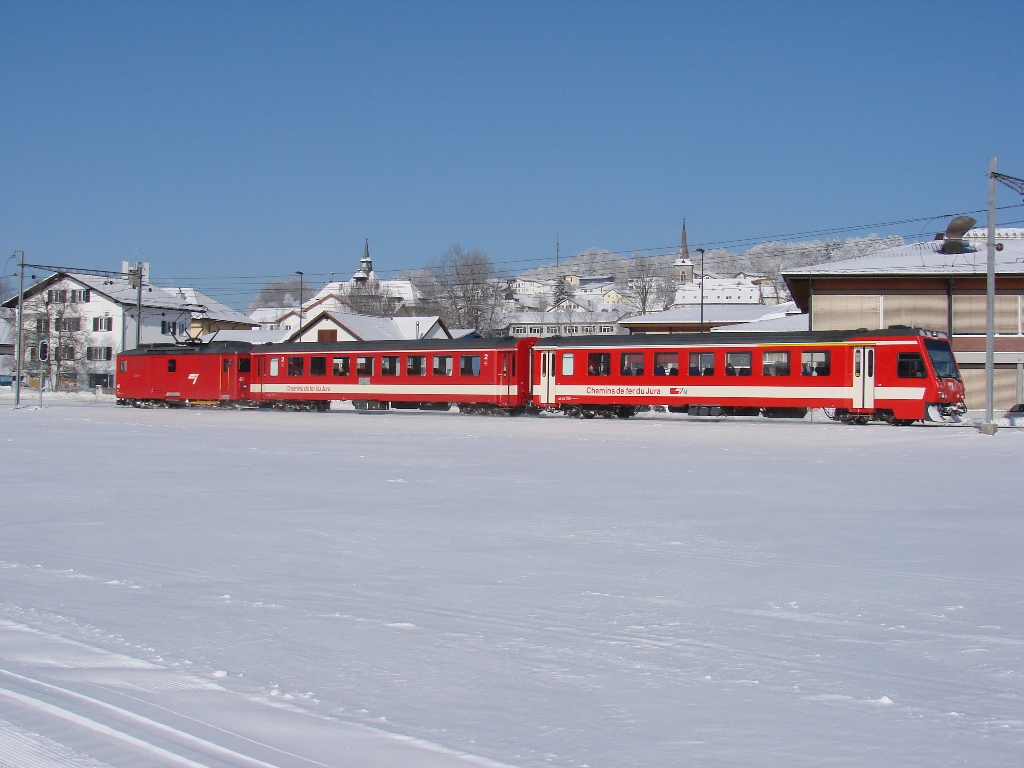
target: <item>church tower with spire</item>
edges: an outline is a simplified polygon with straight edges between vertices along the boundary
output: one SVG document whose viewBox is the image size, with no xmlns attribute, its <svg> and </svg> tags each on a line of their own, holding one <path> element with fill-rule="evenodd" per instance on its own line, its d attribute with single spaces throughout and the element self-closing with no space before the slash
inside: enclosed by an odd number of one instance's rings
<svg viewBox="0 0 1024 768">
<path fill-rule="evenodd" d="M 370 256 L 367 237 L 364 246 L 364 252 L 358 271 L 354 274 L 352 279 L 358 283 L 364 284 L 372 278 L 376 277 L 373 272 L 372 261 Z"/>
<path fill-rule="evenodd" d="M 692 282 L 694 277 L 694 266 L 689 257 L 687 239 L 686 224 L 684 219 L 682 231 L 680 257 L 674 262 L 674 273 L 677 284 L 684 284 Z"/>
</svg>

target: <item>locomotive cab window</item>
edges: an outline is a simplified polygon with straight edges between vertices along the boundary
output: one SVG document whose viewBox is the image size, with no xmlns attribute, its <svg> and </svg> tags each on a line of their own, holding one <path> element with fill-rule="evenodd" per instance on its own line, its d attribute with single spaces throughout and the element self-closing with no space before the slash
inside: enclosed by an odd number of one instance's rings
<svg viewBox="0 0 1024 768">
<path fill-rule="evenodd" d="M 453 357 L 446 355 L 435 355 L 433 359 L 433 374 L 436 376 L 452 376 L 453 372 Z"/>
<path fill-rule="evenodd" d="M 411 355 L 407 357 L 407 375 L 412 376 L 426 376 L 426 356 L 419 356 Z"/>
<path fill-rule="evenodd" d="M 924 343 L 936 375 L 941 378 L 951 378 L 959 380 L 960 376 L 957 364 L 948 341 L 944 339 L 925 338 Z"/>
<path fill-rule="evenodd" d="M 465 376 L 479 376 L 481 371 L 479 355 L 460 355 L 460 375 Z"/>
<path fill-rule="evenodd" d="M 374 368 L 374 358 L 371 356 L 359 356 L 356 360 L 356 372 L 358 376 L 372 376 Z"/>
<path fill-rule="evenodd" d="M 640 376 L 644 375 L 644 353 L 622 353 L 620 361 L 620 374 L 624 376 Z"/>
<path fill-rule="evenodd" d="M 238 365 L 237 369 L 239 373 L 249 373 L 251 370 L 251 359 L 247 357 L 238 359 Z"/>
<path fill-rule="evenodd" d="M 690 376 L 714 376 L 714 353 L 706 352 L 695 352 L 689 354 L 689 363 L 688 370 Z"/>
<path fill-rule="evenodd" d="M 593 376 L 609 376 L 611 371 L 611 353 L 590 353 L 588 356 L 588 375 Z"/>
<path fill-rule="evenodd" d="M 726 359 L 725 372 L 726 376 L 750 376 L 752 373 L 752 353 L 748 352 L 726 352 Z"/>
<path fill-rule="evenodd" d="M 327 369 L 326 362 L 327 358 L 325 357 L 315 356 L 310 358 L 309 372 L 311 376 L 326 376 Z"/>
<path fill-rule="evenodd" d="M 926 378 L 926 371 L 923 358 L 921 354 L 915 352 L 913 353 L 899 353 L 897 357 L 897 376 L 900 378 Z"/>
<path fill-rule="evenodd" d="M 293 357 L 288 357 L 287 364 L 287 374 L 291 377 L 301 377 L 304 373 L 304 358 L 295 356 Z"/>
<path fill-rule="evenodd" d="M 399 374 L 400 366 L 400 356 L 383 356 L 381 360 L 381 376 L 396 376 Z"/>
<path fill-rule="evenodd" d="M 350 358 L 346 356 L 347 357 L 333 357 L 332 372 L 334 376 L 346 376 L 350 375 Z"/>
<path fill-rule="evenodd" d="M 168 359 L 167 364 L 167 372 L 176 372 L 176 359 Z M 124 362 L 122 361 L 122 367 Z"/>
<path fill-rule="evenodd" d="M 789 352 L 781 351 L 783 352 L 764 352 L 762 355 L 762 374 L 765 376 L 790 376 L 790 361 Z"/>
<path fill-rule="evenodd" d="M 801 374 L 804 376 L 826 376 L 830 375 L 830 351 L 803 351 L 801 354 Z"/>
<path fill-rule="evenodd" d="M 562 376 L 574 376 L 574 353 L 563 353 L 562 358 Z"/>
<path fill-rule="evenodd" d="M 655 353 L 654 360 L 654 376 L 677 376 L 679 373 L 679 357 L 678 353 L 672 352 L 667 353 Z"/>
</svg>

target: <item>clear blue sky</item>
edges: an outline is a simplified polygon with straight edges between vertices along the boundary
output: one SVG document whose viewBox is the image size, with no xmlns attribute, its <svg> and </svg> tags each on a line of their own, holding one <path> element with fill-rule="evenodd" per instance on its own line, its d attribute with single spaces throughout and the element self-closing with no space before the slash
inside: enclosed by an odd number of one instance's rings
<svg viewBox="0 0 1024 768">
<path fill-rule="evenodd" d="M 385 273 L 422 265 L 454 242 L 481 248 L 513 270 L 553 257 L 556 232 L 569 255 L 591 246 L 625 251 L 675 244 L 685 215 L 692 245 L 985 208 L 987 157 L 995 153 L 1004 172 L 1024 177 L 1021 41 L 1024 4 L 1016 3 L 457 3 L 20 3 L 0 3 L 0 174 L 0 249 L 23 249 L 34 262 L 113 268 L 137 256 L 152 263 L 154 277 L 180 277 L 244 306 L 239 283 L 197 278 L 353 271 L 368 236 L 376 268 Z M 1021 202 L 1002 188 L 1000 203 Z M 915 235 L 925 224 L 893 229 Z"/>
</svg>

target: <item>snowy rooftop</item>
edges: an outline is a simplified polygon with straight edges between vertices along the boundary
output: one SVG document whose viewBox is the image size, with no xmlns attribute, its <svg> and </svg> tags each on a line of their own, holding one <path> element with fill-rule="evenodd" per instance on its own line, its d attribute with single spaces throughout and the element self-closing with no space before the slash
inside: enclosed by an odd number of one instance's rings
<svg viewBox="0 0 1024 768">
<path fill-rule="evenodd" d="M 797 311 L 796 303 L 791 302 L 778 305 L 744 304 L 705 304 L 703 308 L 704 323 L 745 323 L 773 316 L 778 316 L 788 311 Z M 642 327 L 646 325 L 661 325 L 669 323 L 688 324 L 701 322 L 701 307 L 697 305 L 686 305 L 667 310 L 629 317 L 621 321 L 623 325 Z"/>
<path fill-rule="evenodd" d="M 789 331 L 807 331 L 809 327 L 809 314 L 795 312 L 793 313 L 767 316 L 757 321 L 720 326 L 711 329 L 712 332 L 766 332 Z"/>
<path fill-rule="evenodd" d="M 986 270 L 987 253 L 986 244 L 987 233 L 982 230 L 970 230 L 964 239 L 965 249 L 969 251 L 961 254 L 947 254 L 942 251 L 943 241 L 931 241 L 900 246 L 845 260 L 783 270 L 783 276 L 845 275 L 984 274 Z M 997 273 L 1024 273 L 1024 228 L 999 228 L 995 240 L 1003 246 L 995 255 Z"/>
</svg>

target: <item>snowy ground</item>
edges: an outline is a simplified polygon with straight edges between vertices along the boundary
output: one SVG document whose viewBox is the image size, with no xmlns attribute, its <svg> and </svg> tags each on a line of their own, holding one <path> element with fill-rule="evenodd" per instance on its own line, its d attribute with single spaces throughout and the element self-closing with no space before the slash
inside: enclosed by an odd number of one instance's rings
<svg viewBox="0 0 1024 768">
<path fill-rule="evenodd" d="M 1024 521 L 1021 487 L 1024 429 L 984 437 L 971 428 L 864 426 L 734 419 L 718 423 L 651 414 L 629 421 L 475 417 L 436 413 L 141 411 L 83 399 L 55 400 L 41 411 L 0 408 L 0 766 L 451 766 L 455 765 L 588 766 L 748 765 L 767 766 L 1020 765 L 1024 760 Z"/>
</svg>

